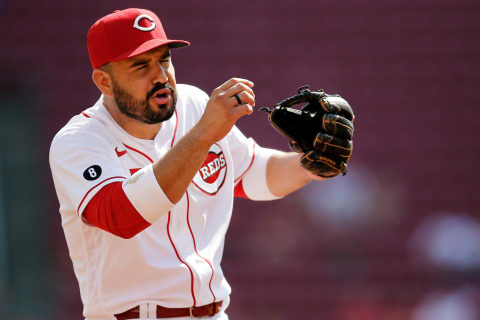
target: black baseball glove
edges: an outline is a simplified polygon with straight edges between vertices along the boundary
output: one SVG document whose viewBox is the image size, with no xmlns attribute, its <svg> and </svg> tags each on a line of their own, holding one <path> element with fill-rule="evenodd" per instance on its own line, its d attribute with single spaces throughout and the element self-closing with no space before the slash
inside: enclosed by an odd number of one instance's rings
<svg viewBox="0 0 480 320">
<path fill-rule="evenodd" d="M 282 134 L 290 141 L 290 145 L 295 151 L 304 153 L 300 160 L 302 166 L 315 175 L 326 178 L 334 177 L 341 173 L 345 175 L 347 171 L 347 164 L 351 156 L 354 114 L 349 104 L 338 95 L 328 95 L 323 90 L 315 91 L 309 90 L 309 86 L 303 86 L 298 89 L 298 94 L 279 102 L 271 110 L 265 107 L 260 109 L 269 112 L 269 120 L 273 127 Z M 301 103 L 307 103 L 300 110 L 291 107 Z"/>
</svg>

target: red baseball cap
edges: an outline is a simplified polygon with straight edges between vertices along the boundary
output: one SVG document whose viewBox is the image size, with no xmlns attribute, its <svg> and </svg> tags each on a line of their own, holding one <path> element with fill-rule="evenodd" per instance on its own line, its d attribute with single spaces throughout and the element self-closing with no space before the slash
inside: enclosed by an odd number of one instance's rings
<svg viewBox="0 0 480 320">
<path fill-rule="evenodd" d="M 168 39 L 159 19 L 153 12 L 144 9 L 131 8 L 123 10 L 117 10 L 110 14 L 96 21 L 91 27 L 88 33 L 87 38 L 88 50 L 91 63 L 94 69 L 98 68 L 109 62 L 117 61 L 129 58 L 163 45 L 167 45 L 171 48 L 176 48 L 190 45 L 188 41 Z"/>
</svg>

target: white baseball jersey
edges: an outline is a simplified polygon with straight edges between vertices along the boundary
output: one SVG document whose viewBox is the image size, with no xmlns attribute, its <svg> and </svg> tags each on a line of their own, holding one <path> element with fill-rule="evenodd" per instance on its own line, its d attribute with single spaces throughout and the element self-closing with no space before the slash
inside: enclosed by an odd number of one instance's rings
<svg viewBox="0 0 480 320">
<path fill-rule="evenodd" d="M 164 123 L 154 140 L 145 140 L 132 137 L 117 124 L 104 106 L 102 96 L 95 105 L 74 117 L 56 135 L 50 148 L 50 164 L 59 201 L 62 224 L 76 275 L 79 283 L 85 318 L 112 319 L 114 315 L 146 302 L 172 308 L 199 306 L 222 300 L 227 304 L 230 288 L 220 267 L 225 235 L 231 217 L 235 185 L 241 180 L 247 197 L 256 200 L 266 200 L 275 199 L 267 187 L 265 170 L 268 159 L 274 150 L 258 147 L 252 139 L 247 139 L 235 126 L 223 140 L 212 145 L 204 163 L 180 201 L 175 205 L 170 202 L 156 181 L 151 164 L 162 157 L 199 121 L 209 97 L 202 91 L 189 85 L 177 85 L 178 98 L 176 110 L 172 118 Z M 124 239 L 90 225 L 81 219 L 82 213 L 89 201 L 104 185 L 121 180 L 123 190 L 137 211 L 152 225 L 130 239 Z"/>
</svg>

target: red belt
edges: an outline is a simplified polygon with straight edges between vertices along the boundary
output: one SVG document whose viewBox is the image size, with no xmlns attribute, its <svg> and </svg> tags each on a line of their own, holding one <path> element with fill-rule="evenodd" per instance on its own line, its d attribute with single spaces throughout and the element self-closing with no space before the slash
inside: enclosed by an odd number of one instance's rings
<svg viewBox="0 0 480 320">
<path fill-rule="evenodd" d="M 213 316 L 218 313 L 223 302 L 219 301 L 206 305 L 197 307 L 183 308 L 167 308 L 157 305 L 156 310 L 156 317 L 159 318 L 191 317 L 198 317 Z M 140 317 L 140 307 L 138 306 L 119 314 L 116 314 L 115 317 L 119 320 L 135 319 Z"/>
</svg>

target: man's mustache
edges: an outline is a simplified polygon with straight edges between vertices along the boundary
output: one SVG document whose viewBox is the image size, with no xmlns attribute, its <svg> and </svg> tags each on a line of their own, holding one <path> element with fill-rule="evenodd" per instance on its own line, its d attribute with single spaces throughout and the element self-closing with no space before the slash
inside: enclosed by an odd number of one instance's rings
<svg viewBox="0 0 480 320">
<path fill-rule="evenodd" d="M 151 98 L 157 91 L 165 88 L 169 89 L 172 95 L 174 95 L 175 91 L 173 87 L 167 82 L 165 83 L 161 83 L 157 82 L 152 89 L 148 92 L 147 96 L 147 100 Z"/>
</svg>

